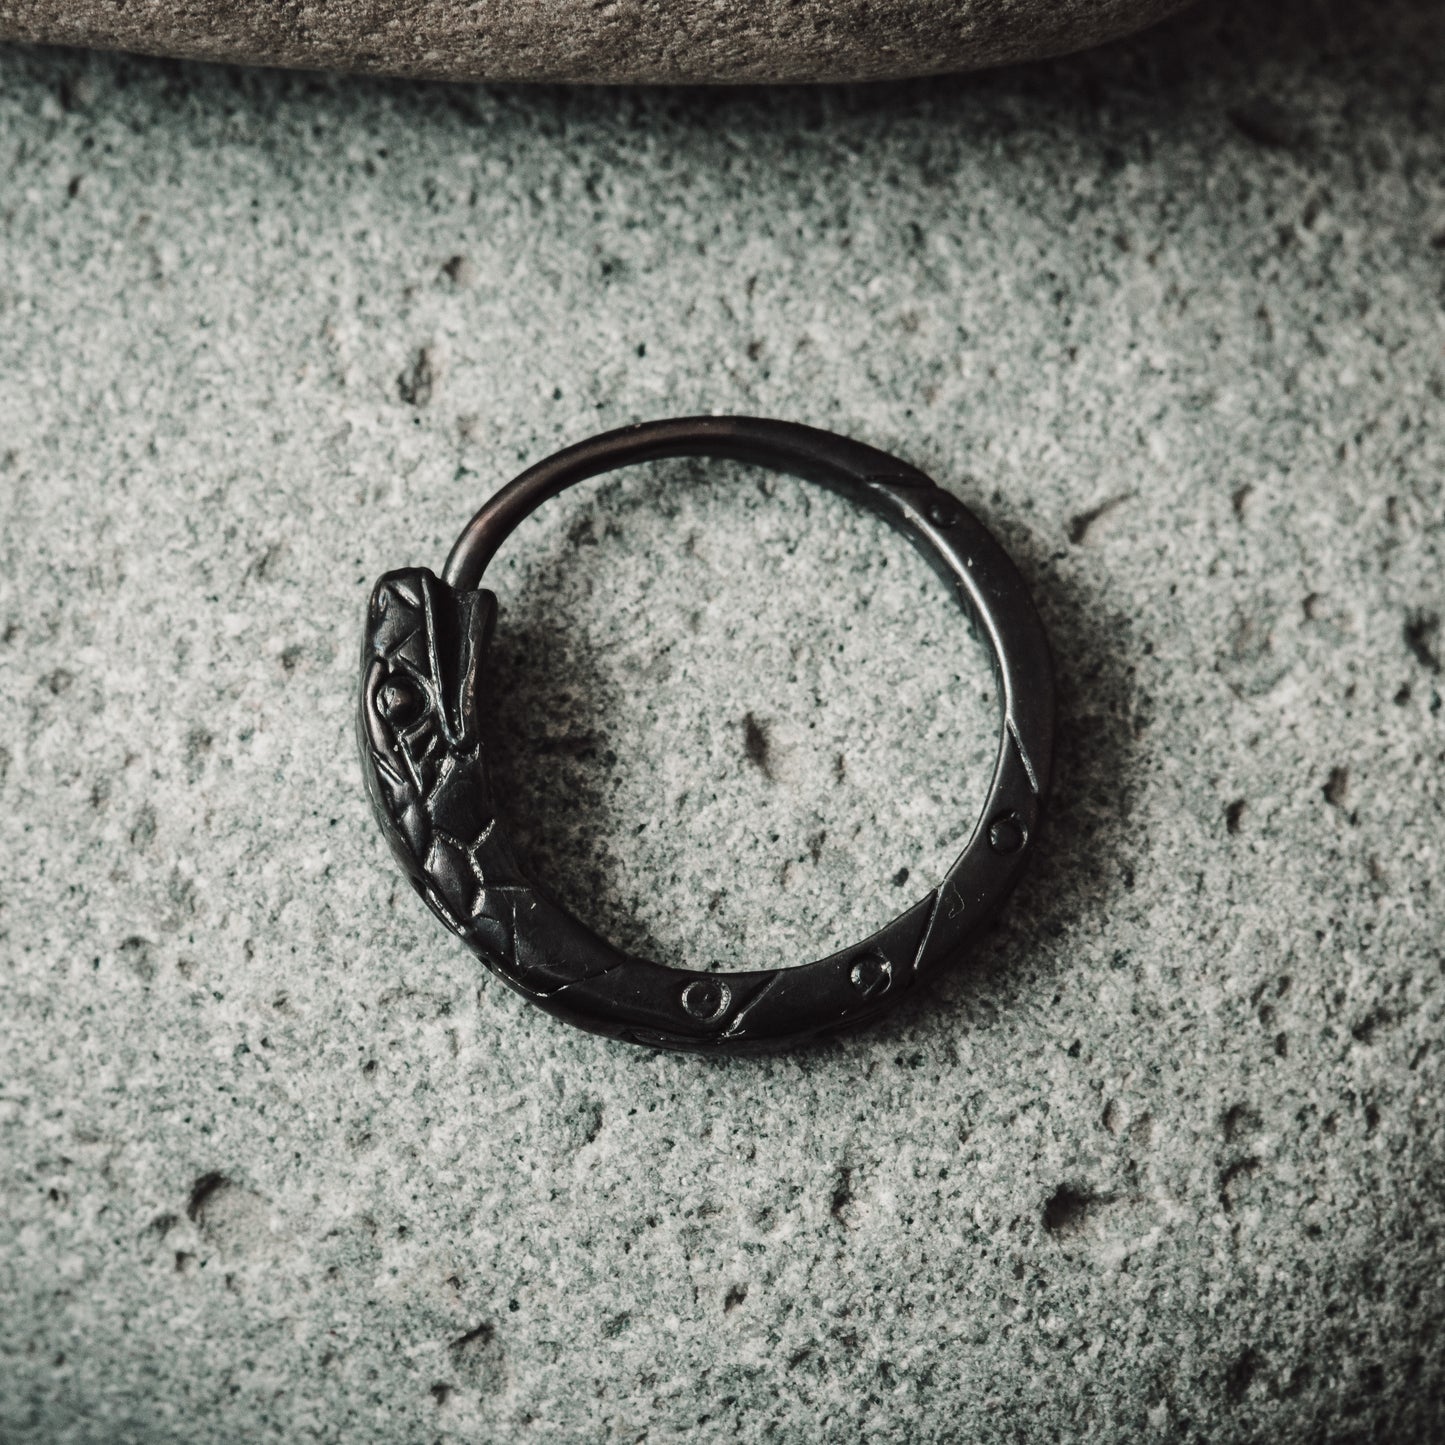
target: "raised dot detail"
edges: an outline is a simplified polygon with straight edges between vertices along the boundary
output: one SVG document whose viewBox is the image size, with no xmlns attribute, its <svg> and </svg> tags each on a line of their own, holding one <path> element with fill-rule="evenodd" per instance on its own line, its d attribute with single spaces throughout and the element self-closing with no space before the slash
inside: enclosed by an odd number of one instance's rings
<svg viewBox="0 0 1445 1445">
<path fill-rule="evenodd" d="M 685 1012 L 699 1022 L 711 1022 L 722 1016 L 727 1010 L 731 1001 L 731 993 L 729 987 L 719 979 L 704 977 L 689 982 L 681 991 L 681 1005 Z"/>
<path fill-rule="evenodd" d="M 880 955 L 872 954 L 860 958 L 854 963 L 850 972 L 850 980 L 854 988 L 865 1000 L 878 997 L 889 988 L 892 978 L 892 966 L 890 961 Z"/>
<path fill-rule="evenodd" d="M 994 819 L 990 826 L 989 833 L 990 844 L 996 853 L 1007 855 L 1018 852 L 1026 840 L 1026 831 L 1015 813 L 1004 813 Z"/>
</svg>

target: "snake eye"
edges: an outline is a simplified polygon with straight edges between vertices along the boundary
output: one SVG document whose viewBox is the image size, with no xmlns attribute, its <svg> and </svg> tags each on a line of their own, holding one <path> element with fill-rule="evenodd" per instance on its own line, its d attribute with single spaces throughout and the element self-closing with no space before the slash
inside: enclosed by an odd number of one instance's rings
<svg viewBox="0 0 1445 1445">
<path fill-rule="evenodd" d="M 418 719 L 424 710 L 424 698 L 416 685 L 405 678 L 398 678 L 385 683 L 377 694 L 377 707 L 383 718 L 395 728 L 405 728 Z"/>
</svg>

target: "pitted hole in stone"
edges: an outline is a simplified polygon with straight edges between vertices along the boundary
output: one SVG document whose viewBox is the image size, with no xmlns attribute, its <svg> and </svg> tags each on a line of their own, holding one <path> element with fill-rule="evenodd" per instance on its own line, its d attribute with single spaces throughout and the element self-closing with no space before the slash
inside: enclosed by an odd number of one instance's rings
<svg viewBox="0 0 1445 1445">
<path fill-rule="evenodd" d="M 998 815 L 990 824 L 989 833 L 990 845 L 996 853 L 1007 856 L 1018 852 L 1023 846 L 1027 837 L 1027 832 L 1017 814 L 1010 812 Z"/>
<path fill-rule="evenodd" d="M 194 1182 L 186 1207 L 187 1216 L 194 1222 L 201 1222 L 203 1212 L 211 1200 L 223 1190 L 230 1186 L 231 1181 L 219 1172 L 211 1172 L 201 1176 Z"/>
<path fill-rule="evenodd" d="M 892 981 L 892 963 L 885 957 L 876 953 L 862 956 L 855 961 L 850 971 L 850 982 L 859 995 L 866 1000 L 877 998 L 887 991 Z"/>
<path fill-rule="evenodd" d="M 680 997 L 683 1010 L 694 1019 L 704 1023 L 715 1021 L 727 1011 L 731 1001 L 731 992 L 728 986 L 720 980 L 709 977 L 692 980 L 682 989 Z"/>
<path fill-rule="evenodd" d="M 216 1171 L 199 1177 L 193 1184 L 186 1208 L 186 1215 L 196 1226 L 208 1254 L 225 1260 L 269 1256 L 278 1246 L 283 1233 L 269 1201 L 258 1193 Z"/>
</svg>

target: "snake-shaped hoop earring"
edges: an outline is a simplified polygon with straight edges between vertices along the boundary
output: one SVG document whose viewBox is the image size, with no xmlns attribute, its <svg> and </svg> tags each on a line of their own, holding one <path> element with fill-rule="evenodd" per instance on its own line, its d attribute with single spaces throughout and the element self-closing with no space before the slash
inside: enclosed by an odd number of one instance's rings
<svg viewBox="0 0 1445 1445">
<path fill-rule="evenodd" d="M 866 445 L 823 431 L 773 420 L 704 417 L 646 423 L 594 437 L 538 463 L 502 489 L 467 523 L 439 578 L 423 567 L 391 571 L 378 580 L 370 602 L 363 651 L 358 733 L 366 782 L 381 828 L 406 874 L 429 907 L 507 984 L 568 1023 L 631 1042 L 668 1049 L 744 1052 L 778 1047 L 875 1017 L 957 952 L 1001 904 L 1021 875 L 1041 817 L 1050 780 L 1054 724 L 1053 671 L 1043 627 L 1019 573 L 998 543 L 962 504 L 915 468 Z M 873 510 L 908 537 L 952 589 L 992 654 L 1002 715 L 998 753 L 984 808 L 963 851 L 937 887 L 872 937 L 817 962 L 753 972 L 705 972 L 664 966 L 622 953 L 572 917 L 520 867 L 496 817 L 481 726 L 491 701 L 482 661 L 497 614 L 496 595 L 478 586 L 499 546 L 532 510 L 577 482 L 634 463 L 676 457 L 715 457 L 754 464 L 815 481 Z"/>
</svg>

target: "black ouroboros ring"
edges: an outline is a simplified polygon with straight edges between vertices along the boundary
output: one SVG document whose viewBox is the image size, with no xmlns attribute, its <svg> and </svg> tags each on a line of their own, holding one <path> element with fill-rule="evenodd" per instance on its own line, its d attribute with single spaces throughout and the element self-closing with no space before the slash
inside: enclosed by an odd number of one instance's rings
<svg viewBox="0 0 1445 1445">
<path fill-rule="evenodd" d="M 806 426 L 750 418 L 708 417 L 649 422 L 594 437 L 538 463 L 501 489 L 470 521 L 451 551 L 440 579 L 424 567 L 391 571 L 378 580 L 371 599 L 364 639 L 358 733 L 366 782 L 382 830 L 413 886 L 437 916 L 513 989 L 570 1024 L 639 1044 L 671 1049 L 740 1053 L 774 1048 L 873 1018 L 960 951 L 1016 884 L 1034 843 L 1049 785 L 1055 724 L 1052 667 L 1043 627 L 1019 573 L 997 542 L 961 503 L 913 467 L 866 445 Z M 669 967 L 622 953 L 572 917 L 520 865 L 498 820 L 487 763 L 486 724 L 494 702 L 485 667 L 485 650 L 497 616 L 497 597 L 479 586 L 488 563 L 516 526 L 538 506 L 578 482 L 630 464 L 676 457 L 713 457 L 745 462 L 817 482 L 879 513 L 913 543 L 952 589 L 992 655 L 1002 716 L 999 749 L 983 810 L 964 849 L 937 888 L 867 940 L 818 961 L 751 972 L 707 972 Z"/>
</svg>

